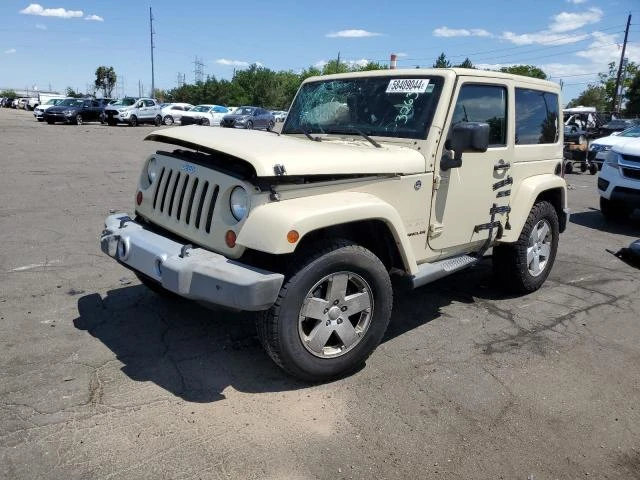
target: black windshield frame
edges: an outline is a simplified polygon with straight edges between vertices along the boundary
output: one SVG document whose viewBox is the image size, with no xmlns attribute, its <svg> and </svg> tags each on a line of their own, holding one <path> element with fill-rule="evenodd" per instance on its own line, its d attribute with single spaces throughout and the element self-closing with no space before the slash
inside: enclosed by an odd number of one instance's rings
<svg viewBox="0 0 640 480">
<path fill-rule="evenodd" d="M 358 130 L 371 137 L 388 137 L 410 139 L 425 139 L 427 135 L 440 100 L 444 79 L 442 75 L 418 75 L 353 77 L 309 82 L 302 85 L 289 111 L 282 130 L 282 134 L 298 134 L 306 132 L 316 134 L 347 134 Z M 390 82 L 401 79 L 426 80 L 428 84 L 425 91 L 420 93 L 405 91 L 394 93 L 388 93 Z"/>
</svg>

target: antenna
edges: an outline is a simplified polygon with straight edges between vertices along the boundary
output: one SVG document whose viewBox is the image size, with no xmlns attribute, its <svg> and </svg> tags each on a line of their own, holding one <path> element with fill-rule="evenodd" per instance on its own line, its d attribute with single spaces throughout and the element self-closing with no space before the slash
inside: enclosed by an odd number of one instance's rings
<svg viewBox="0 0 640 480">
<path fill-rule="evenodd" d="M 152 8 L 151 5 L 149 9 L 150 21 L 150 40 L 151 62 L 151 93 L 150 97 L 154 99 L 155 91 L 154 65 L 154 35 L 155 33 L 153 29 L 153 20 L 154 20 L 152 12 Z"/>
</svg>

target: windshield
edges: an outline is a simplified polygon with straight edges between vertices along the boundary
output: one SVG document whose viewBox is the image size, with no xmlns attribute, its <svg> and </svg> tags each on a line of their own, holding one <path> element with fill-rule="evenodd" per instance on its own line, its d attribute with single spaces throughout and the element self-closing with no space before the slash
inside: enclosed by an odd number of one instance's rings
<svg viewBox="0 0 640 480">
<path fill-rule="evenodd" d="M 621 132 L 618 136 L 623 137 L 627 137 L 636 138 L 640 137 L 640 126 L 636 126 L 627 129 Z"/>
<path fill-rule="evenodd" d="M 47 105 L 56 105 L 62 101 L 59 99 L 50 99 L 44 104 Z"/>
<path fill-rule="evenodd" d="M 209 111 L 211 107 L 206 105 L 199 105 L 190 109 L 189 111 L 198 112 L 207 112 Z"/>
<path fill-rule="evenodd" d="M 303 84 L 287 116 L 282 133 L 352 133 L 357 130 L 370 136 L 409 138 L 425 138 L 437 105 L 443 83 L 443 77 L 395 77 L 383 76 L 321 81 Z"/>
<path fill-rule="evenodd" d="M 138 99 L 132 98 L 122 98 L 124 99 L 119 99 L 112 103 L 110 103 L 110 105 L 119 106 L 130 106 L 134 104 L 137 100 Z"/>
<path fill-rule="evenodd" d="M 234 111 L 233 114 L 236 115 L 252 115 L 254 108 L 250 107 L 240 107 Z"/>
<path fill-rule="evenodd" d="M 71 98 L 69 99 L 65 99 L 59 104 L 57 105 L 62 106 L 82 106 L 84 102 L 82 99 L 75 99 Z"/>
</svg>

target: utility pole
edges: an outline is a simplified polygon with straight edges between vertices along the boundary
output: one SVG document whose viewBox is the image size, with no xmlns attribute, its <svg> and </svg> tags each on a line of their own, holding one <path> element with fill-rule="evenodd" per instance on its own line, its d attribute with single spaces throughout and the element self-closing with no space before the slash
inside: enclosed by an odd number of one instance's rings
<svg viewBox="0 0 640 480">
<path fill-rule="evenodd" d="M 339 68 L 340 62 L 340 52 L 338 52 L 337 61 L 337 68 Z"/>
<path fill-rule="evenodd" d="M 623 65 L 627 42 L 630 24 L 631 22 L 631 14 L 629 14 L 626 26 L 624 40 L 622 49 L 616 81 L 611 108 L 612 112 L 618 112 L 617 108 L 618 94 L 619 87 L 623 69 Z"/>
<path fill-rule="evenodd" d="M 150 97 L 154 99 L 155 91 L 154 65 L 154 38 L 153 21 L 152 8 L 151 5 L 149 9 L 150 15 L 150 39 L 151 61 L 151 93 Z"/>
</svg>

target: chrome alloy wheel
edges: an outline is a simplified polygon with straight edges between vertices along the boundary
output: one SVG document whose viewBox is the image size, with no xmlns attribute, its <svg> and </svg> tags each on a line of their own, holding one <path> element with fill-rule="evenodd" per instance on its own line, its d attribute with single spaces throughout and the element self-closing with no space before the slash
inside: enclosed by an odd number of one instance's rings
<svg viewBox="0 0 640 480">
<path fill-rule="evenodd" d="M 360 343 L 370 325 L 374 307 L 374 299 L 372 291 L 365 279 L 358 274 L 343 271 L 330 274 L 324 277 L 312 287 L 306 296 L 300 311 L 298 323 L 298 330 L 302 343 L 307 350 L 314 355 L 321 358 L 333 358 L 343 355 Z"/>
<path fill-rule="evenodd" d="M 541 219 L 536 225 L 530 234 L 527 249 L 527 265 L 529 273 L 534 277 L 539 276 L 545 269 L 547 265 L 551 251 L 552 237 L 552 231 L 549 222 L 545 219 Z"/>
</svg>

